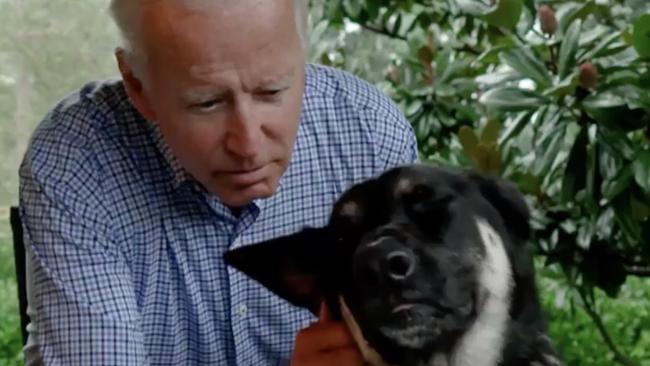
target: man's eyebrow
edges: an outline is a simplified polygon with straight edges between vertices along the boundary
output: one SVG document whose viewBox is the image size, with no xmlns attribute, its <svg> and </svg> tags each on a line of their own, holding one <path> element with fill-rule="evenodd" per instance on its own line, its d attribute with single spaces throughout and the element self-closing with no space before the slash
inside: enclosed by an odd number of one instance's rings
<svg viewBox="0 0 650 366">
<path fill-rule="evenodd" d="M 224 90 L 215 90 L 207 88 L 197 88 L 193 89 L 189 89 L 182 92 L 181 95 L 182 99 L 188 101 L 201 101 L 215 99 L 221 99 L 227 96 L 228 92 Z"/>
<path fill-rule="evenodd" d="M 295 70 L 293 68 L 285 72 L 276 76 L 271 77 L 264 79 L 259 83 L 259 87 L 266 87 L 280 85 L 285 85 L 290 83 L 292 79 L 295 74 Z"/>
<path fill-rule="evenodd" d="M 228 90 L 222 89 L 217 89 L 209 87 L 200 87 L 185 90 L 181 92 L 181 98 L 186 101 L 203 101 L 215 99 L 222 99 L 227 97 L 229 93 Z M 282 87 L 288 86 L 295 74 L 295 69 L 291 69 L 278 75 L 265 78 L 256 86 L 256 90 L 267 88 Z"/>
</svg>

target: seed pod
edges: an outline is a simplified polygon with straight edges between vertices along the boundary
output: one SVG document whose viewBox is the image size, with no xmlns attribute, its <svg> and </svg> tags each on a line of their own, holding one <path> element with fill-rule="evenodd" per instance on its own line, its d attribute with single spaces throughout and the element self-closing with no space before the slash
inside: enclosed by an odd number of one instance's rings
<svg viewBox="0 0 650 366">
<path fill-rule="evenodd" d="M 384 71 L 384 75 L 387 79 L 396 84 L 400 82 L 401 77 L 399 68 L 393 65 L 391 65 Z"/>
<path fill-rule="evenodd" d="M 538 10 L 538 15 L 542 31 L 547 34 L 553 34 L 556 32 L 558 25 L 554 10 L 550 6 L 546 5 L 541 5 Z"/>
<path fill-rule="evenodd" d="M 578 82 L 581 87 L 585 89 L 592 89 L 596 87 L 598 80 L 599 76 L 598 71 L 595 65 L 591 63 L 587 62 L 579 66 L 578 78 Z"/>
</svg>

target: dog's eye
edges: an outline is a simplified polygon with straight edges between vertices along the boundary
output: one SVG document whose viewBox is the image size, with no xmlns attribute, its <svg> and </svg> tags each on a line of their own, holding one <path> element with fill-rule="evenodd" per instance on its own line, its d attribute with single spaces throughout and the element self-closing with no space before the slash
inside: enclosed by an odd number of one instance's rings
<svg viewBox="0 0 650 366">
<path fill-rule="evenodd" d="M 432 196 L 433 192 L 431 188 L 424 185 L 419 184 L 414 186 L 412 190 L 407 194 L 406 200 L 412 203 L 420 202 L 428 199 Z"/>
<path fill-rule="evenodd" d="M 442 191 L 439 192 L 425 186 L 419 186 L 414 188 L 407 201 L 407 205 L 409 206 L 412 213 L 421 216 L 431 216 L 446 211 L 449 204 L 453 197 L 452 193 L 446 193 Z"/>
</svg>

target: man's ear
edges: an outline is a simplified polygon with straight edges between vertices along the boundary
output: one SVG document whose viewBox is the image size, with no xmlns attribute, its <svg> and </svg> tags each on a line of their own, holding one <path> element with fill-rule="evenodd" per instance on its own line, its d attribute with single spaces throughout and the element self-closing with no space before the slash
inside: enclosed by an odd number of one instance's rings
<svg viewBox="0 0 650 366">
<path fill-rule="evenodd" d="M 129 58 L 125 50 L 121 49 L 117 49 L 115 53 L 117 63 L 123 82 L 127 94 L 132 104 L 144 118 L 150 121 L 156 121 L 156 116 L 154 111 L 151 107 L 149 97 L 147 96 L 143 81 L 142 80 L 142 75 L 136 75 L 131 64 L 129 62 Z"/>
<path fill-rule="evenodd" d="M 499 213 L 502 217 L 508 231 L 524 241 L 530 239 L 530 213 L 523 195 L 513 183 L 495 176 L 480 175 L 472 172 L 469 177 L 472 181 L 476 183 L 479 190 L 482 195 Z"/>
<path fill-rule="evenodd" d="M 226 264 L 232 266 L 258 282 L 277 295 L 297 306 L 309 309 L 313 314 L 317 315 L 321 301 L 330 295 L 328 291 L 332 285 L 326 281 L 331 277 L 325 275 L 331 268 L 334 256 L 334 246 L 327 228 L 308 228 L 294 234 L 239 248 L 226 252 L 224 258 Z"/>
</svg>

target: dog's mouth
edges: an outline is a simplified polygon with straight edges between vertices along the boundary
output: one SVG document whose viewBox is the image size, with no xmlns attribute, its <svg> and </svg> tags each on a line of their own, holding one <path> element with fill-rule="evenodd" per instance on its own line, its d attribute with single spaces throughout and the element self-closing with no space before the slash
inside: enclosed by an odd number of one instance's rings
<svg viewBox="0 0 650 366">
<path fill-rule="evenodd" d="M 391 308 L 390 315 L 385 317 L 383 324 L 378 328 L 381 334 L 399 346 L 414 349 L 420 349 L 433 342 L 439 337 L 443 327 L 441 326 L 445 316 L 445 310 L 441 308 L 427 304 L 419 303 L 402 303 Z"/>
<path fill-rule="evenodd" d="M 460 307 L 449 308 L 435 303 L 413 302 L 406 302 L 394 305 L 385 309 L 383 318 L 378 327 L 379 333 L 393 344 L 400 347 L 418 350 L 429 348 L 434 345 L 443 346 L 443 343 L 447 343 L 449 337 L 458 330 L 465 327 L 467 320 L 471 315 L 474 307 L 473 301 Z"/>
</svg>

